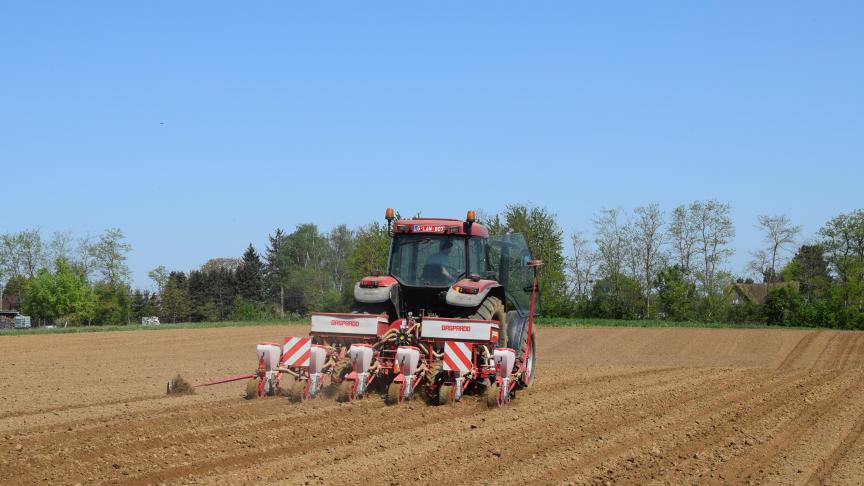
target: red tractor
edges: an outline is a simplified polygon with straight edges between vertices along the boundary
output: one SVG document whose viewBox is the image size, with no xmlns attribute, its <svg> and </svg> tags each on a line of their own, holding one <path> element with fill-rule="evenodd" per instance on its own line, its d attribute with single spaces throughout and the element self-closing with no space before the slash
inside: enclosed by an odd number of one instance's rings
<svg viewBox="0 0 864 486">
<path fill-rule="evenodd" d="M 458 402 L 464 394 L 485 395 L 490 407 L 506 404 L 519 389 L 531 386 L 535 371 L 535 343 L 532 322 L 538 306 L 537 267 L 543 263 L 534 259 L 522 235 L 490 236 L 488 230 L 476 221 L 472 210 L 465 220 L 427 218 L 396 220 L 392 209 L 387 209 L 386 216 L 392 237 L 387 275 L 375 272 L 355 285 L 352 313 L 312 313 L 310 335 L 306 338 L 286 338 L 284 344 L 264 343 L 258 345 L 259 368 L 246 393 L 252 396 L 280 394 L 299 401 L 333 393 L 341 402 L 362 399 L 373 391 L 385 394 L 388 404 L 414 399 L 419 389 L 429 402 L 440 404 Z"/>
</svg>

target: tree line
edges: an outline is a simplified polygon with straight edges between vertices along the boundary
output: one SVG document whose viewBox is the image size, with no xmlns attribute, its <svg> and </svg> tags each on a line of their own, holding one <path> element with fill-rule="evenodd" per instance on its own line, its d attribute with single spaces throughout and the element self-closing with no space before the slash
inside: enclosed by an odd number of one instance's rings
<svg viewBox="0 0 864 486">
<path fill-rule="evenodd" d="M 535 256 L 544 260 L 540 275 L 544 315 L 594 318 L 740 322 L 864 329 L 864 210 L 836 216 L 824 224 L 813 241 L 799 242 L 801 229 L 784 215 L 761 215 L 756 222 L 764 237 L 763 245 L 750 253 L 752 260 L 744 274 L 736 276 L 728 267 L 735 231 L 728 204 L 709 200 L 696 201 L 665 211 L 653 203 L 627 211 L 619 208 L 603 209 L 595 215 L 591 234 L 575 230 L 567 241 L 555 214 L 543 207 L 510 204 L 501 214 L 479 215 L 493 236 L 516 232 L 524 234 Z M 67 322 L 73 324 L 114 324 L 139 321 L 142 316 L 159 316 L 163 322 L 253 320 L 306 314 L 311 311 L 341 311 L 350 308 L 354 283 L 374 270 L 385 271 L 390 239 L 386 225 L 376 222 L 353 229 L 344 224 L 325 232 L 313 224 L 299 224 L 291 233 L 280 228 L 271 233 L 262 252 L 250 244 L 239 258 L 213 258 L 192 271 L 168 270 L 162 265 L 149 272 L 156 291 L 131 288 L 126 258 L 131 248 L 119 229 L 108 230 L 96 238 L 73 239 L 69 233 L 56 233 L 46 240 L 37 229 L 0 236 L 0 282 L 4 282 L 4 302 L 15 304 L 41 322 Z"/>
</svg>

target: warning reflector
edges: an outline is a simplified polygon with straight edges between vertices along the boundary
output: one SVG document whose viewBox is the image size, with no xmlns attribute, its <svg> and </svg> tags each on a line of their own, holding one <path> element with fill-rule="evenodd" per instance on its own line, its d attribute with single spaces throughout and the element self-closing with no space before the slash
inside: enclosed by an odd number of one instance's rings
<svg viewBox="0 0 864 486">
<path fill-rule="evenodd" d="M 472 344 L 463 342 L 449 341 L 445 341 L 444 346 L 444 362 L 443 369 L 449 371 L 457 371 L 461 373 L 468 373 L 472 368 Z"/>
<path fill-rule="evenodd" d="M 311 343 L 311 338 L 290 337 L 286 337 L 283 347 L 282 364 L 291 367 L 308 367 L 310 363 Z"/>
</svg>

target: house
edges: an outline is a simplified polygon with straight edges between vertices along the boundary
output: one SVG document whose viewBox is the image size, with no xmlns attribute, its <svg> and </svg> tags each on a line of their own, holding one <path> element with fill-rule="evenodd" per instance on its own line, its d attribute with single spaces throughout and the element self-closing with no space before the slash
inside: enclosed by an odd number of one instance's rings
<svg viewBox="0 0 864 486">
<path fill-rule="evenodd" d="M 790 288 L 796 291 L 800 290 L 798 281 L 791 281 L 789 282 L 759 283 L 748 283 L 740 282 L 734 283 L 726 288 L 725 293 L 725 297 L 728 302 L 733 305 L 741 305 L 747 303 L 754 305 L 761 305 L 765 303 L 768 295 L 769 289 L 784 288 Z"/>
</svg>

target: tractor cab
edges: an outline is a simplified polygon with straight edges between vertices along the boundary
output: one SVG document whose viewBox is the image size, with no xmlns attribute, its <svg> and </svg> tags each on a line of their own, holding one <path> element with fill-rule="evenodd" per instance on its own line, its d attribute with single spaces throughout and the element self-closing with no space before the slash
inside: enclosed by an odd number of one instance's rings
<svg viewBox="0 0 864 486">
<path fill-rule="evenodd" d="M 469 211 L 466 220 L 425 218 L 396 220 L 388 208 L 387 218 L 392 237 L 387 276 L 366 277 L 355 286 L 355 310 L 363 312 L 388 313 L 392 319 L 404 317 L 408 314 L 449 317 L 471 317 L 487 297 L 495 297 L 510 310 L 514 310 L 523 316 L 528 315 L 533 273 L 531 253 L 523 236 L 515 234 L 490 237 L 486 227 L 476 222 L 473 210 Z"/>
</svg>

